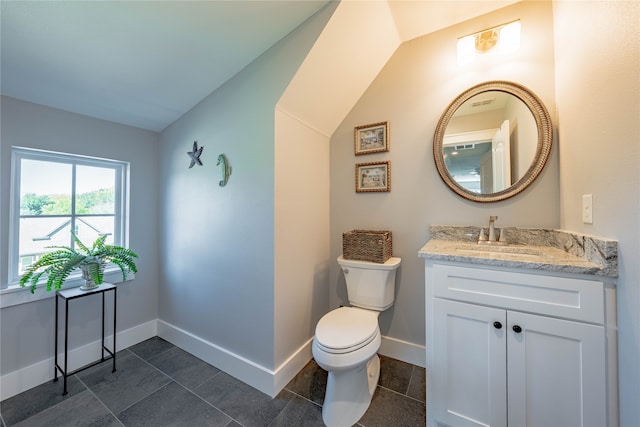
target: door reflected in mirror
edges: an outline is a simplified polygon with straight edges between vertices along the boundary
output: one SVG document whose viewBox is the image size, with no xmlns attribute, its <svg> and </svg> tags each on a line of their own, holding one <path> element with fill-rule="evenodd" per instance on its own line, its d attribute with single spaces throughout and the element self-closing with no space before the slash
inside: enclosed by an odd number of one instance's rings
<svg viewBox="0 0 640 427">
<path fill-rule="evenodd" d="M 520 192 L 534 180 L 546 162 L 551 144 L 551 122 L 545 107 L 531 92 L 521 86 L 506 82 L 489 82 L 471 88 L 456 99 L 445 112 L 438 125 L 434 140 L 434 155 L 439 173 L 449 187 L 465 198 L 480 202 L 503 200 Z"/>
<path fill-rule="evenodd" d="M 462 104 L 451 118 L 445 132 L 443 146 L 443 153 L 446 165 L 453 179 L 469 191 L 481 194 L 489 194 L 505 190 L 524 176 L 534 160 L 537 143 L 537 128 L 533 115 L 524 102 L 514 95 L 500 91 L 487 91 L 474 96 Z"/>
</svg>

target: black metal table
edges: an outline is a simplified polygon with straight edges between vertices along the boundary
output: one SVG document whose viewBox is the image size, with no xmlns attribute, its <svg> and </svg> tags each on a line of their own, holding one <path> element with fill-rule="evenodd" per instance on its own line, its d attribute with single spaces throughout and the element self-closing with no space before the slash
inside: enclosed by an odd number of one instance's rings
<svg viewBox="0 0 640 427">
<path fill-rule="evenodd" d="M 63 395 L 67 395 L 67 378 L 70 376 L 110 359 L 114 360 L 112 372 L 116 372 L 116 317 L 117 288 L 114 284 L 104 283 L 92 290 L 84 291 L 79 288 L 74 288 L 58 291 L 56 293 L 55 321 L 54 378 L 55 383 L 58 379 L 58 370 L 64 378 L 64 386 Z M 68 373 L 68 331 L 69 301 L 75 299 L 81 298 L 96 294 L 101 294 L 102 300 L 102 330 L 101 353 L 101 359 L 72 371 Z M 108 349 L 105 345 L 105 292 L 113 291 L 113 351 Z M 58 314 L 59 298 L 65 299 L 65 332 L 64 355 L 64 370 L 58 363 Z M 105 358 L 105 350 L 109 354 Z"/>
</svg>

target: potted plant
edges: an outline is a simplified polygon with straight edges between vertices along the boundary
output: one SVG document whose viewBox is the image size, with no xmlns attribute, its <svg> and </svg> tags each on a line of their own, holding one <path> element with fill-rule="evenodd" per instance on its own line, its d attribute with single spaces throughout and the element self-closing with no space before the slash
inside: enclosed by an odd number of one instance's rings
<svg viewBox="0 0 640 427">
<path fill-rule="evenodd" d="M 29 266 L 18 282 L 22 288 L 31 281 L 30 291 L 34 293 L 38 282 L 43 275 L 47 276 L 46 290 L 50 291 L 52 286 L 58 291 L 70 273 L 79 268 L 82 272 L 82 277 L 86 283 L 79 289 L 86 290 L 94 289 L 102 283 L 106 264 L 110 262 L 119 267 L 125 280 L 128 271 L 137 272 L 137 268 L 134 259 L 139 256 L 131 250 L 123 247 L 105 244 L 106 234 L 95 240 L 91 248 L 84 245 L 74 233 L 72 233 L 77 249 L 73 249 L 66 246 L 49 246 L 57 250 L 45 254 L 33 264 Z"/>
</svg>

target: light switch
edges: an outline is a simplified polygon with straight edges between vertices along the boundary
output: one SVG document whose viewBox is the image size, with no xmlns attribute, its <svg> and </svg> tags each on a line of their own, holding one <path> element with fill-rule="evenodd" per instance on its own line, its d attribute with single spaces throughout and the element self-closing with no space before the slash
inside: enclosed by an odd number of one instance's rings
<svg viewBox="0 0 640 427">
<path fill-rule="evenodd" d="M 582 196 L 582 219 L 583 223 L 588 224 L 593 224 L 593 198 L 591 194 Z"/>
</svg>

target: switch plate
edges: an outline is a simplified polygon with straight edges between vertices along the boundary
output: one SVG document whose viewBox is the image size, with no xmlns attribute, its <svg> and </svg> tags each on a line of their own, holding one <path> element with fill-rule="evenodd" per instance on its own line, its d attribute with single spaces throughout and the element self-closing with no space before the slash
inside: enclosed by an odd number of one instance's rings
<svg viewBox="0 0 640 427">
<path fill-rule="evenodd" d="M 583 223 L 588 224 L 593 224 L 593 198 L 591 194 L 582 196 L 582 219 Z"/>
</svg>

